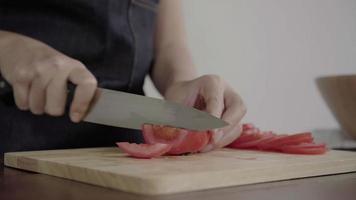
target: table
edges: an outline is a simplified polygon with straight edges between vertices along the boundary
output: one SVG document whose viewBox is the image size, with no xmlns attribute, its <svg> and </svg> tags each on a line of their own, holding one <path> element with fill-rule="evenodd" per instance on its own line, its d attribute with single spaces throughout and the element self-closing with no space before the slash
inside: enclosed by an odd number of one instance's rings
<svg viewBox="0 0 356 200">
<path fill-rule="evenodd" d="M 94 199 L 120 199 L 131 200 L 135 199 L 142 200 L 176 200 L 180 199 L 189 200 L 222 200 L 255 199 L 273 200 L 286 199 L 292 200 L 297 199 L 311 199 L 315 200 L 319 199 L 326 200 L 330 199 L 351 200 L 356 199 L 356 173 L 349 173 L 336 175 L 316 177 L 274 182 L 232 187 L 169 195 L 157 196 L 144 196 L 127 193 L 110 189 L 55 177 L 5 167 L 0 160 L 0 200 L 10 200 L 27 199 L 25 200 L 40 199 L 68 200 L 81 199 L 89 200 Z"/>
</svg>

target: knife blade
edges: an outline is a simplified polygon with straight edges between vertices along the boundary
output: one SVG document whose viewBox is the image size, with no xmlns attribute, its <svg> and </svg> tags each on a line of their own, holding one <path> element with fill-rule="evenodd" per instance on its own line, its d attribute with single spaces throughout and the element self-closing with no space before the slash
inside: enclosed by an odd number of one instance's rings
<svg viewBox="0 0 356 200">
<path fill-rule="evenodd" d="M 226 122 L 207 113 L 193 108 L 176 103 L 154 98 L 117 91 L 102 88 L 98 88 L 89 110 L 83 120 L 87 122 L 95 123 L 112 126 L 134 129 L 141 129 L 142 124 L 150 124 L 170 126 L 192 130 L 204 130 L 220 128 L 228 125 Z"/>
</svg>

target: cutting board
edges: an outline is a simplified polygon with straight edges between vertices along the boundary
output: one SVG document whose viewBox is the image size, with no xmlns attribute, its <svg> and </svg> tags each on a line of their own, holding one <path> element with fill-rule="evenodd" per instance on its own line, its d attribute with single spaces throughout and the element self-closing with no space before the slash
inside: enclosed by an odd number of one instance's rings
<svg viewBox="0 0 356 200">
<path fill-rule="evenodd" d="M 5 165 L 12 167 L 70 179 L 92 184 L 134 193 L 154 195 L 174 193 L 214 188 L 240 185 L 273 181 L 322 175 L 342 173 L 356 171 L 356 152 L 338 151 L 333 150 L 324 155 L 292 155 L 279 153 L 224 149 L 206 153 L 183 156 L 169 156 L 152 159 L 136 159 L 128 157 L 117 148 L 90 148 L 86 149 L 77 149 L 42 151 L 23 152 L 5 153 Z"/>
</svg>

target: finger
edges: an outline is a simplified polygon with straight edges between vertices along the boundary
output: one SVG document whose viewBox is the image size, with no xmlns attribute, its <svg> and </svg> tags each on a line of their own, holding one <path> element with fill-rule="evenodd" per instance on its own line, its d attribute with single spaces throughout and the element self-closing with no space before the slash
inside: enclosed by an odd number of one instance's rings
<svg viewBox="0 0 356 200">
<path fill-rule="evenodd" d="M 231 126 L 240 122 L 246 113 L 247 111 L 242 99 L 236 92 L 234 92 L 232 88 L 228 87 L 225 91 L 224 93 L 225 109 L 224 113 L 222 115 L 222 119 L 231 124 L 230 126 L 228 126 L 222 129 L 224 133 L 225 132 L 228 132 L 229 129 L 231 129 Z"/>
<path fill-rule="evenodd" d="M 212 137 L 210 142 L 207 146 L 206 145 L 202 151 L 203 152 L 207 152 L 216 149 L 221 148 L 226 146 L 232 142 L 239 137 L 242 131 L 242 127 L 240 124 L 236 124 L 232 126 L 231 126 L 229 130 L 229 132 L 224 132 L 221 130 L 214 131 L 212 134 Z"/>
<path fill-rule="evenodd" d="M 219 118 L 221 117 L 224 107 L 224 86 L 222 82 L 214 80 L 215 79 L 210 79 L 207 81 L 203 81 L 204 87 L 202 87 L 201 94 L 204 99 L 205 105 L 206 106 L 205 111 Z"/>
<path fill-rule="evenodd" d="M 227 130 L 229 131 L 224 132 L 224 135 L 220 140 L 216 142 L 215 147 L 216 148 L 220 148 L 224 147 L 228 145 L 240 136 L 242 132 L 242 125 L 239 123 L 238 123 L 233 125 L 232 124 L 231 129 Z"/>
<path fill-rule="evenodd" d="M 191 92 L 187 94 L 182 103 L 187 106 L 194 107 L 195 103 L 198 98 L 199 93 L 199 89 L 198 88 L 194 88 Z"/>
<path fill-rule="evenodd" d="M 219 140 L 221 141 L 216 141 L 218 148 L 221 147 L 225 146 L 230 142 L 231 142 L 239 136 L 242 130 L 242 125 L 241 127 L 240 122 L 245 114 L 246 114 L 246 108 L 240 96 L 236 93 L 230 87 L 224 92 L 225 106 L 226 106 L 225 111 L 222 115 L 222 119 L 230 124 L 230 125 L 221 129 L 221 131 L 225 133 L 224 137 Z"/>
<path fill-rule="evenodd" d="M 74 96 L 71 106 L 70 111 L 70 116 L 72 121 L 75 122 L 79 122 L 85 114 L 95 93 L 97 86 L 97 82 L 95 77 L 84 67 L 78 67 L 74 69 L 73 69 L 69 75 L 69 80 L 73 83 L 77 85 Z"/>
<path fill-rule="evenodd" d="M 32 79 L 32 73 L 30 73 L 27 69 L 22 67 L 19 67 L 14 69 L 16 72 L 13 76 L 9 82 L 12 85 L 14 98 L 15 103 L 20 110 L 28 110 L 29 108 L 28 99 L 29 91 Z"/>
<path fill-rule="evenodd" d="M 58 71 L 57 75 L 51 80 L 47 87 L 46 92 L 46 103 L 45 107 L 46 113 L 47 113 L 53 116 L 58 116 L 63 115 L 67 98 L 67 79 L 70 72 L 69 66 L 66 70 Z"/>
<path fill-rule="evenodd" d="M 29 107 L 32 113 L 37 114 L 43 114 L 45 110 L 46 98 L 46 88 L 48 84 L 52 78 L 55 73 L 55 70 L 50 70 L 42 69 L 42 73 L 41 71 L 34 79 L 31 84 L 31 86 L 29 94 Z"/>
<path fill-rule="evenodd" d="M 215 145 L 216 147 L 216 141 L 219 141 L 223 136 L 224 138 L 224 133 L 220 130 L 216 130 L 209 132 L 212 134 L 209 142 L 203 149 L 201 152 L 207 152 L 212 150 L 216 148 Z"/>
<path fill-rule="evenodd" d="M 28 110 L 29 107 L 28 102 L 28 96 L 30 84 L 27 82 L 25 83 L 17 84 L 13 84 L 13 90 L 15 103 L 20 110 Z"/>
<path fill-rule="evenodd" d="M 246 114 L 246 109 L 240 96 L 236 94 L 229 86 L 224 93 L 225 105 L 225 110 L 221 118 L 225 121 L 229 123 L 230 125 L 221 129 L 215 131 L 210 142 L 211 146 L 204 150 L 206 151 L 218 148 L 224 147 L 230 143 L 240 135 L 242 131 L 242 127 L 240 124 L 241 119 Z"/>
</svg>

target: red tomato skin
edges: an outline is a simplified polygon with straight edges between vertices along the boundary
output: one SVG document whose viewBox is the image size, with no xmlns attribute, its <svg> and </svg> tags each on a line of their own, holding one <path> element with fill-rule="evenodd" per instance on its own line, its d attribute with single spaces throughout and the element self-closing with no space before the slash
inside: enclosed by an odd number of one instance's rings
<svg viewBox="0 0 356 200">
<path fill-rule="evenodd" d="M 202 150 L 208 143 L 210 139 L 210 134 L 209 134 L 206 132 L 196 132 L 190 131 L 182 142 L 178 145 L 172 148 L 168 153 L 168 154 L 173 155 L 178 155 L 186 153 L 196 153 Z"/>
<path fill-rule="evenodd" d="M 201 151 L 208 143 L 210 139 L 210 135 L 207 130 L 202 132 L 194 131 L 190 131 L 183 129 L 176 128 L 170 127 L 165 127 L 154 125 L 144 124 L 142 130 L 145 142 L 149 144 L 161 143 L 170 144 L 172 147 L 168 153 L 168 154 L 173 155 L 178 155 L 186 153 L 195 153 Z M 165 131 L 173 137 L 164 138 Z"/>
<path fill-rule="evenodd" d="M 277 151 L 285 153 L 302 154 L 321 154 L 326 153 L 327 149 L 325 144 L 314 144 L 314 139 L 311 133 L 309 132 L 300 133 L 288 135 L 277 135 L 270 131 L 268 132 L 262 132 L 252 124 L 243 124 L 243 131 L 240 137 L 227 146 L 231 148 L 242 149 L 250 149 L 268 151 Z"/>
<path fill-rule="evenodd" d="M 179 129 L 173 130 L 176 131 L 176 136 L 174 139 L 168 140 L 161 138 L 155 136 L 155 130 L 157 133 L 157 129 L 154 129 L 154 127 L 160 128 L 159 127 L 161 126 L 150 125 L 148 124 L 144 124 L 142 127 L 142 131 L 144 139 L 144 141 L 148 144 L 163 143 L 167 144 L 171 144 L 173 148 L 174 147 L 179 146 L 185 139 L 189 131 L 181 129 L 180 132 Z M 171 128 L 174 129 L 176 128 Z"/>
<path fill-rule="evenodd" d="M 119 142 L 117 143 L 116 143 L 119 148 L 132 157 L 139 158 L 144 158 L 148 159 L 151 158 L 158 157 L 165 154 L 171 149 L 171 145 L 167 144 L 158 143 L 154 144 L 140 144 L 124 142 Z"/>
<path fill-rule="evenodd" d="M 326 145 L 322 143 L 323 144 L 308 144 L 292 145 L 288 145 L 284 146 L 281 148 L 281 152 L 295 154 L 311 154 L 309 155 L 316 154 L 323 154 L 327 152 L 327 150 Z"/>
<path fill-rule="evenodd" d="M 244 131 L 255 128 L 254 124 L 250 123 L 246 123 L 242 125 L 243 131 Z"/>
<path fill-rule="evenodd" d="M 314 140 L 310 132 L 306 132 L 304 133 L 300 133 L 288 135 L 275 135 L 277 136 L 273 139 L 265 143 L 260 145 L 258 148 L 262 150 L 274 150 L 278 151 L 282 148 L 281 147 L 288 145 L 298 145 L 304 143 L 312 143 Z"/>
<path fill-rule="evenodd" d="M 247 149 L 258 149 L 259 145 L 263 144 L 273 139 L 276 136 L 272 133 L 267 133 L 265 134 L 260 134 L 260 135 L 258 139 L 243 143 L 237 144 L 234 145 L 234 148 Z"/>
<path fill-rule="evenodd" d="M 262 138 L 262 135 L 261 134 L 253 133 L 251 134 L 247 134 L 243 132 L 240 136 L 240 137 L 235 140 L 230 144 L 227 146 L 232 148 L 236 147 L 236 148 L 241 144 L 253 141 L 255 141 Z"/>
</svg>

